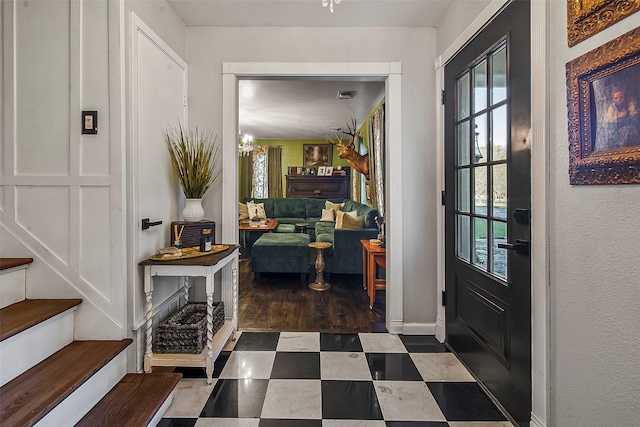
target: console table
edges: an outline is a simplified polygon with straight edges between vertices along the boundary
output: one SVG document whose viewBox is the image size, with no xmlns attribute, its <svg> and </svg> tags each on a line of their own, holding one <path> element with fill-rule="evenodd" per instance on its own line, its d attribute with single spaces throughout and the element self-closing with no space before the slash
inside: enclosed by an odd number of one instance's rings
<svg viewBox="0 0 640 427">
<path fill-rule="evenodd" d="M 214 254 L 191 258 L 170 260 L 156 260 L 148 259 L 138 264 L 144 267 L 144 289 L 146 296 L 146 348 L 144 362 L 144 371 L 150 373 L 152 366 L 170 366 L 205 367 L 207 376 L 207 384 L 212 384 L 213 363 L 222 350 L 227 341 L 231 338 L 237 329 L 238 323 L 237 311 L 238 307 L 238 289 L 237 278 L 239 245 L 229 245 L 228 249 Z M 190 286 L 189 277 L 204 277 L 207 300 L 207 345 L 200 354 L 154 354 L 152 350 L 152 299 L 154 287 L 152 279 L 158 276 L 171 276 L 184 277 L 185 289 L 185 300 L 188 301 L 188 294 Z M 215 287 L 215 273 L 223 269 L 222 288 L 222 298 L 225 303 L 225 322 L 221 329 L 214 335 L 213 330 L 213 295 Z"/>
<path fill-rule="evenodd" d="M 323 176 L 301 175 L 286 175 L 286 198 L 302 197 L 309 198 L 340 198 L 349 199 L 349 176 Z"/>
</svg>

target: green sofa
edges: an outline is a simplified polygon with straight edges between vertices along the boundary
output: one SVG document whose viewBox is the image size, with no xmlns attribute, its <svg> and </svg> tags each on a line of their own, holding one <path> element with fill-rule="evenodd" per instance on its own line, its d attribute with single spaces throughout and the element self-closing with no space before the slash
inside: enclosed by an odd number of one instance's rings
<svg viewBox="0 0 640 427">
<path fill-rule="evenodd" d="M 279 198 L 254 199 L 250 198 L 244 198 L 243 203 L 252 200 L 256 203 L 264 203 L 265 211 L 268 218 L 277 219 L 279 223 L 276 233 L 293 232 L 293 224 L 301 222 L 309 223 L 307 230 L 311 241 L 322 241 L 332 243 L 332 247 L 324 252 L 326 265 L 325 269 L 326 273 L 351 274 L 362 274 L 362 248 L 359 240 L 367 240 L 377 237 L 378 231 L 375 219 L 379 214 L 378 210 L 348 199 Z M 336 203 L 344 203 L 343 211 L 349 212 L 356 210 L 358 216 L 364 216 L 364 224 L 363 229 L 335 229 L 335 222 L 320 221 L 322 210 L 325 206 L 326 200 Z"/>
</svg>

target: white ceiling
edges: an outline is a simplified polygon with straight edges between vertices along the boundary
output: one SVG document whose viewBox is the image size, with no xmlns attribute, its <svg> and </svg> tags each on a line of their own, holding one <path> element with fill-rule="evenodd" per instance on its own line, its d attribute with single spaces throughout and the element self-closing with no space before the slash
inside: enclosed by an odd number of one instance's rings
<svg viewBox="0 0 640 427">
<path fill-rule="evenodd" d="M 345 127 L 355 117 L 359 127 L 384 95 L 384 82 L 341 81 L 325 81 L 314 80 L 262 80 L 240 81 L 240 102 L 239 127 L 242 132 L 251 134 L 256 138 L 269 138 L 322 139 L 333 135 L 329 127 Z M 340 4 L 334 5 L 334 13 L 322 6 L 322 0 L 168 0 L 169 4 L 187 26 L 258 27 L 437 27 L 453 0 L 342 0 Z M 336 93 L 340 91 L 353 90 L 358 92 L 353 100 L 339 100 Z"/>
<path fill-rule="evenodd" d="M 334 137 L 334 132 L 330 131 L 330 127 L 338 127 L 347 130 L 347 123 L 351 124 L 351 119 L 356 118 L 358 128 L 384 96 L 384 82 L 296 80 L 240 80 L 239 85 L 239 127 L 242 133 L 251 134 L 254 138 L 301 139 L 323 139 L 328 136 Z M 337 98 L 338 91 L 356 91 L 354 98 L 343 100 Z"/>
<path fill-rule="evenodd" d="M 187 26 L 254 27 L 437 27 L 453 0 L 344 0 L 339 4 L 334 6 L 334 14 L 327 8 L 322 7 L 322 0 L 167 0 L 170 5 Z"/>
</svg>

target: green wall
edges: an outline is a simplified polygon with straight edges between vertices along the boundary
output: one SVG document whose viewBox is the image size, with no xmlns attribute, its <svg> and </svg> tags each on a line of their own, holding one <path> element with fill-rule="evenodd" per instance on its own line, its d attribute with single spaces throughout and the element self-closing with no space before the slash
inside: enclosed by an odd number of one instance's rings
<svg viewBox="0 0 640 427">
<path fill-rule="evenodd" d="M 286 181 L 285 177 L 289 166 L 303 166 L 303 144 L 327 144 L 326 139 L 256 139 L 255 141 L 257 145 L 282 146 L 282 165 L 283 195 L 286 195 Z M 332 146 L 332 155 L 333 153 L 332 165 L 334 169 L 338 166 L 348 166 L 348 162 L 343 159 L 338 159 L 338 153 L 336 148 Z"/>
<path fill-rule="evenodd" d="M 303 166 L 303 144 L 327 144 L 326 139 L 255 139 L 257 145 L 281 146 L 283 148 L 282 155 L 282 177 L 283 195 L 286 195 L 286 175 L 289 166 Z M 365 146 L 369 147 L 368 123 L 368 119 L 372 116 L 379 106 L 385 102 L 384 97 L 370 114 L 366 121 L 361 125 L 358 131 L 361 135 Z M 333 160 L 331 165 L 334 169 L 338 166 L 349 166 L 348 161 L 344 159 L 338 159 L 338 152 L 336 147 L 332 147 Z M 345 143 L 348 142 L 347 135 L 343 140 Z"/>
</svg>

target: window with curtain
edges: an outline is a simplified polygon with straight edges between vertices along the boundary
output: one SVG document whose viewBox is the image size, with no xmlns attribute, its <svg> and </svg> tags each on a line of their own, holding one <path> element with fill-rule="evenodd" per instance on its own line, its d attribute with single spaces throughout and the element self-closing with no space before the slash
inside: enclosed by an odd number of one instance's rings
<svg viewBox="0 0 640 427">
<path fill-rule="evenodd" d="M 265 146 L 260 146 L 253 151 L 253 163 L 252 186 L 252 197 L 257 198 L 267 198 L 269 193 L 268 178 L 268 146 L 264 145 Z"/>
<path fill-rule="evenodd" d="M 255 149 L 252 154 L 251 197 L 257 198 L 278 197 L 282 197 L 282 164 L 281 160 L 282 154 L 282 147 L 262 145 Z"/>
</svg>

